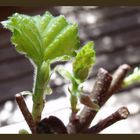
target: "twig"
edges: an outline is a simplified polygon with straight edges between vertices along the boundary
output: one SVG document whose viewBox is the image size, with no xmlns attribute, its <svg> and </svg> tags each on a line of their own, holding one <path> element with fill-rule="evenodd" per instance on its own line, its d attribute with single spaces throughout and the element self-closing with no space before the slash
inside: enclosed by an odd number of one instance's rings
<svg viewBox="0 0 140 140">
<path fill-rule="evenodd" d="M 97 75 L 97 79 L 94 86 L 92 91 L 90 95 L 91 99 L 95 101 L 98 106 L 99 104 L 100 108 L 104 102 L 103 102 L 111 83 L 112 79 L 112 77 L 105 69 L 101 68 L 100 68 Z M 84 107 L 83 111 L 80 114 L 80 123 L 82 127 L 79 128 L 82 130 L 83 130 L 88 127 L 95 116 L 97 112 L 88 107 Z"/>
<path fill-rule="evenodd" d="M 124 64 L 120 66 L 119 67 L 116 71 L 113 76 L 113 79 L 108 92 L 105 98 L 104 97 L 105 102 L 117 91 L 121 88 L 123 81 L 127 74 L 130 69 L 130 66 L 126 64 Z"/>
<path fill-rule="evenodd" d="M 95 83 L 94 87 L 90 95 L 91 99 L 95 101 L 97 105 L 101 106 L 102 105 L 104 100 L 103 99 L 109 88 L 111 83 L 112 79 L 111 75 L 106 70 L 102 68 L 100 68 L 97 75 L 97 79 Z M 98 111 L 96 111 L 91 108 L 85 106 L 81 113 L 80 113 L 79 117 L 79 121 L 78 121 L 74 123 L 69 122 L 71 123 L 69 123 L 67 128 L 69 133 L 70 131 L 71 133 L 71 129 L 76 129 L 77 133 L 78 132 L 82 131 L 88 128 L 91 122 L 95 116 L 97 112 Z M 70 126 L 72 127 L 69 127 Z"/>
<path fill-rule="evenodd" d="M 117 122 L 118 121 L 123 120 L 121 119 L 126 119 L 128 117 L 129 113 L 128 109 L 126 107 L 122 107 L 120 108 L 114 113 L 109 116 L 92 127 L 86 130 L 84 133 L 90 133 L 95 134 L 100 132 L 104 129 Z"/>
<path fill-rule="evenodd" d="M 95 100 L 97 104 L 101 107 L 103 105 L 104 101 L 104 97 L 105 97 L 107 93 L 109 88 L 110 88 L 111 80 L 112 82 L 112 77 L 109 73 L 109 72 L 102 68 L 100 68 L 97 75 L 97 79 L 94 86 L 92 91 L 90 95 L 91 99 Z"/>
<path fill-rule="evenodd" d="M 36 132 L 36 125 L 33 119 L 31 114 L 28 109 L 23 97 L 21 94 L 17 94 L 16 93 L 15 98 L 22 113 L 30 129 L 33 134 L 37 133 Z"/>
</svg>

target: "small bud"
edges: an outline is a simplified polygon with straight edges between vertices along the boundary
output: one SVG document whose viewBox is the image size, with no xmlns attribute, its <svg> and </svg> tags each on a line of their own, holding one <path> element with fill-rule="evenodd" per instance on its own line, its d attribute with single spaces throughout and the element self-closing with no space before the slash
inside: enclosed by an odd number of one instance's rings
<svg viewBox="0 0 140 140">
<path fill-rule="evenodd" d="M 76 78 L 82 80 L 80 81 L 84 81 L 88 76 L 90 70 L 95 62 L 95 52 L 93 48 L 93 42 L 90 42 L 88 43 L 78 52 L 76 57 L 73 63 L 73 71 Z"/>
<path fill-rule="evenodd" d="M 140 82 L 140 69 L 137 67 L 136 67 L 133 72 L 133 73 L 128 76 L 124 79 L 123 86 L 126 86 L 124 87 L 131 85 L 132 84 L 136 84 L 134 83 Z"/>
<path fill-rule="evenodd" d="M 94 110 L 98 111 L 100 107 L 95 103 L 93 102 L 89 96 L 90 95 L 81 94 L 80 98 L 80 102 L 85 105 L 93 109 Z"/>
<path fill-rule="evenodd" d="M 20 129 L 22 130 L 19 130 L 19 134 L 28 134 L 30 133 L 26 130 L 24 129 Z"/>
</svg>

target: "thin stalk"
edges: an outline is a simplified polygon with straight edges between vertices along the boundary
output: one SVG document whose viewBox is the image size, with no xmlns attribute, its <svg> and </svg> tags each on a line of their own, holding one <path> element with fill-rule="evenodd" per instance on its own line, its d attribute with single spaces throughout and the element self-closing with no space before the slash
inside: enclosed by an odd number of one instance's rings
<svg viewBox="0 0 140 140">
<path fill-rule="evenodd" d="M 79 85 L 75 82 L 72 83 L 72 88 L 71 93 L 72 91 L 70 99 L 71 101 L 71 109 L 72 113 L 71 114 L 70 121 L 71 121 L 75 120 L 77 112 L 78 112 L 77 105 L 78 96 L 77 98 L 78 94 L 78 87 Z"/>
<path fill-rule="evenodd" d="M 107 101 L 115 92 L 119 91 L 120 88 L 121 90 L 123 83 L 124 79 L 126 76 L 128 72 L 131 68 L 128 64 L 123 64 L 121 65 L 120 65 L 113 75 L 113 77 L 110 87 L 106 96 L 104 99 L 105 101 L 103 102 L 107 102 Z"/>
<path fill-rule="evenodd" d="M 72 88 L 71 93 L 72 91 L 70 99 L 71 103 L 71 114 L 69 120 L 70 123 L 69 124 L 67 127 L 67 132 L 71 134 L 74 133 L 72 134 L 76 133 L 76 129 L 74 125 L 70 125 L 73 124 L 74 122 L 74 124 L 78 121 L 77 114 L 78 111 L 77 106 L 77 99 L 78 101 L 77 97 L 78 98 L 77 96 L 78 92 L 77 94 L 78 88 L 79 85 L 75 82 L 72 83 Z"/>
<path fill-rule="evenodd" d="M 43 95 L 44 91 L 44 84 L 42 78 L 44 78 L 40 76 L 40 67 L 37 67 L 36 71 L 35 84 L 33 94 L 33 105 L 32 114 L 33 118 L 36 123 L 40 122 L 41 118 L 41 114 L 43 110 L 44 106 L 44 99 Z"/>
<path fill-rule="evenodd" d="M 17 94 L 16 93 L 15 98 L 22 113 L 30 129 L 33 134 L 37 133 L 36 132 L 36 125 L 33 119 L 31 114 L 28 109 L 24 99 L 22 95 L 21 94 Z"/>
</svg>

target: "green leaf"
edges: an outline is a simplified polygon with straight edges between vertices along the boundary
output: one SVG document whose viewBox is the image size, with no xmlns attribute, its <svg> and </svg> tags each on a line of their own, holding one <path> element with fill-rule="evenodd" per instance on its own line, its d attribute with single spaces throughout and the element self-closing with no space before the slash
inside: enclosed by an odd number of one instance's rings
<svg viewBox="0 0 140 140">
<path fill-rule="evenodd" d="M 70 94 L 70 99 L 71 107 L 74 112 L 77 112 L 77 107 L 78 97 L 80 93 L 80 91 L 78 89 L 80 82 L 79 80 L 74 77 L 72 73 L 71 73 L 67 70 L 62 67 L 57 67 L 55 71 L 56 71 L 65 79 L 71 82 L 72 85 L 71 90 L 69 87 L 68 90 Z"/>
<path fill-rule="evenodd" d="M 84 81 L 88 76 L 90 70 L 95 62 L 95 52 L 93 48 L 93 42 L 89 42 L 84 46 L 83 47 L 79 52 L 78 52 L 76 57 L 73 63 L 73 71 L 76 78 L 82 80 L 80 81 Z"/>
<path fill-rule="evenodd" d="M 46 31 L 46 27 L 47 29 L 48 25 L 53 18 L 54 18 L 51 14 L 51 13 L 47 11 L 47 12 L 44 13 L 44 15 L 40 16 L 41 15 L 33 16 L 33 20 L 35 21 L 37 27 L 40 32 L 40 34 L 43 34 L 43 37 Z"/>
<path fill-rule="evenodd" d="M 64 68 L 60 66 L 56 67 L 55 71 L 59 73 L 64 79 L 71 81 L 73 80 L 73 76 L 72 75 L 69 71 Z"/>
<path fill-rule="evenodd" d="M 132 85 L 132 84 L 140 82 L 140 68 L 136 67 L 133 72 L 133 73 L 126 77 L 123 82 L 123 86 L 126 87 Z"/>
<path fill-rule="evenodd" d="M 52 18 L 52 21 L 51 19 L 47 27 L 46 28 L 45 30 L 44 28 L 43 36 L 44 44 L 46 47 L 49 46 L 50 42 L 51 44 L 57 36 L 58 34 L 59 36 L 59 34 L 68 24 L 68 23 L 65 18 L 65 17 L 61 15 L 58 17 Z"/>
<path fill-rule="evenodd" d="M 48 59 L 55 59 L 56 57 L 60 57 L 64 55 L 74 56 L 72 55 L 74 55 L 74 51 L 78 49 L 80 45 L 79 43 L 79 39 L 77 35 L 78 31 L 77 25 L 75 24 L 70 24 L 64 28 L 55 38 L 51 44 L 50 42 L 50 45 L 46 48 L 45 53 L 45 57 L 46 61 Z"/>
<path fill-rule="evenodd" d="M 80 83 L 80 81 L 73 76 L 72 73 L 71 73 L 67 70 L 64 68 L 60 66 L 56 68 L 55 71 L 56 71 L 65 79 L 71 82 L 73 86 L 74 85 L 79 85 Z"/>
<path fill-rule="evenodd" d="M 40 15 L 34 16 L 29 16 L 21 14 L 16 13 L 11 16 L 7 21 L 2 22 L 3 26 L 8 29 L 13 33 L 12 36 L 11 40 L 12 42 L 15 46 L 17 51 L 18 51 L 23 54 L 25 54 L 28 58 L 32 59 L 35 64 L 39 66 L 43 61 L 47 61 L 48 59 L 53 60 L 49 62 L 52 62 L 60 57 L 59 59 L 63 58 L 63 56 L 68 56 L 72 57 L 75 50 L 77 50 L 79 47 L 78 28 L 76 24 L 72 24 L 68 22 L 67 21 L 64 16 L 61 15 L 57 17 L 53 17 L 49 12 L 45 12 L 45 14 L 41 16 Z"/>
<path fill-rule="evenodd" d="M 65 55 L 61 56 L 59 58 L 59 56 L 52 60 L 51 59 L 51 63 L 58 61 L 68 61 L 72 59 L 72 57 L 67 55 Z"/>
<path fill-rule="evenodd" d="M 11 30 L 13 34 L 12 35 L 12 39 L 11 37 L 12 42 L 15 46 L 17 50 L 18 51 L 26 55 L 33 60 L 37 64 L 41 61 L 42 55 L 42 47 L 41 36 L 35 23 L 35 22 L 32 17 L 16 13 L 11 17 L 9 17 L 9 20 L 5 22 L 2 22 L 2 23 L 6 29 L 7 28 Z"/>
</svg>

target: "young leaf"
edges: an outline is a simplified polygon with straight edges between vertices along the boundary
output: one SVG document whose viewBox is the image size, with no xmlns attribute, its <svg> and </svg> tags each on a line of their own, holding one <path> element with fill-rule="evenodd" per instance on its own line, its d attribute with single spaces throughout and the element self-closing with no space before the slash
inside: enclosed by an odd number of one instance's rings
<svg viewBox="0 0 140 140">
<path fill-rule="evenodd" d="M 79 80 L 74 77 L 72 73 L 71 73 L 67 70 L 62 67 L 57 67 L 56 70 L 63 78 L 71 82 L 72 86 L 71 84 L 71 88 L 68 88 L 69 94 L 70 92 L 70 97 L 71 109 L 75 112 L 77 112 L 77 105 L 79 93 L 80 91 L 78 89 L 80 82 Z"/>
<path fill-rule="evenodd" d="M 46 49 L 45 52 L 45 60 L 50 59 L 55 59 L 56 57 L 60 57 L 64 55 L 66 55 L 73 56 L 75 49 L 76 51 L 79 47 L 79 40 L 77 36 L 78 31 L 77 26 L 76 24 L 71 25 L 70 23 L 69 25 L 64 28 L 49 45 Z"/>
<path fill-rule="evenodd" d="M 41 60 L 42 55 L 41 52 L 42 52 L 41 47 L 42 46 L 40 33 L 39 32 L 35 24 L 35 21 L 31 18 L 33 17 L 22 15 L 17 13 L 10 17 L 8 21 L 2 22 L 2 23 L 6 29 L 7 28 L 11 30 L 13 34 L 11 39 L 13 44 L 14 44 L 17 50 L 18 51 L 26 55 L 33 60 L 37 65 Z"/>
<path fill-rule="evenodd" d="M 80 81 L 84 81 L 88 76 L 90 70 L 95 62 L 95 51 L 93 49 L 93 42 L 88 42 L 77 54 L 77 55 L 73 63 L 73 71 L 76 78 L 82 80 Z"/>
<path fill-rule="evenodd" d="M 44 13 L 44 15 L 40 16 L 41 15 L 33 16 L 33 19 L 36 23 L 36 25 L 40 32 L 40 34 L 44 36 L 45 33 L 48 26 L 48 25 L 53 18 L 54 18 L 51 13 L 47 11 L 47 12 Z"/>
<path fill-rule="evenodd" d="M 61 16 L 56 17 L 51 19 L 49 23 L 48 24 L 48 25 L 44 31 L 43 34 L 44 45 L 47 47 L 48 45 L 52 43 L 57 36 L 68 24 L 68 23 L 65 18 L 65 17 L 61 15 Z"/>
<path fill-rule="evenodd" d="M 73 73 L 71 73 L 67 70 L 62 67 L 57 67 L 55 71 L 57 71 L 64 79 L 69 80 L 73 85 L 75 83 L 80 84 L 80 82 L 71 74 Z"/>
<path fill-rule="evenodd" d="M 90 95 L 82 94 L 80 96 L 80 102 L 85 105 L 89 107 L 93 110 L 98 111 L 100 107 L 99 107 L 98 103 L 97 105 L 94 101 L 90 100 L 92 99 L 88 96 Z"/>
<path fill-rule="evenodd" d="M 63 59 L 63 56 L 73 56 L 73 52 L 79 48 L 78 28 L 76 24 L 72 24 L 68 22 L 67 21 L 64 16 L 61 15 L 57 17 L 53 17 L 49 12 L 47 12 L 42 16 L 39 15 L 35 16 L 29 16 L 21 14 L 16 13 L 11 16 L 7 21 L 2 22 L 3 26 L 8 29 L 13 33 L 12 36 L 12 42 L 15 46 L 17 51 L 24 54 L 29 58 L 32 59 L 35 64 L 39 66 L 43 61 L 47 61 L 49 59 L 54 61 L 55 59 L 59 57 Z"/>
<path fill-rule="evenodd" d="M 126 77 L 123 82 L 123 86 L 125 87 L 135 83 L 140 82 L 140 68 L 136 67 L 133 72 L 133 73 Z"/>
</svg>

